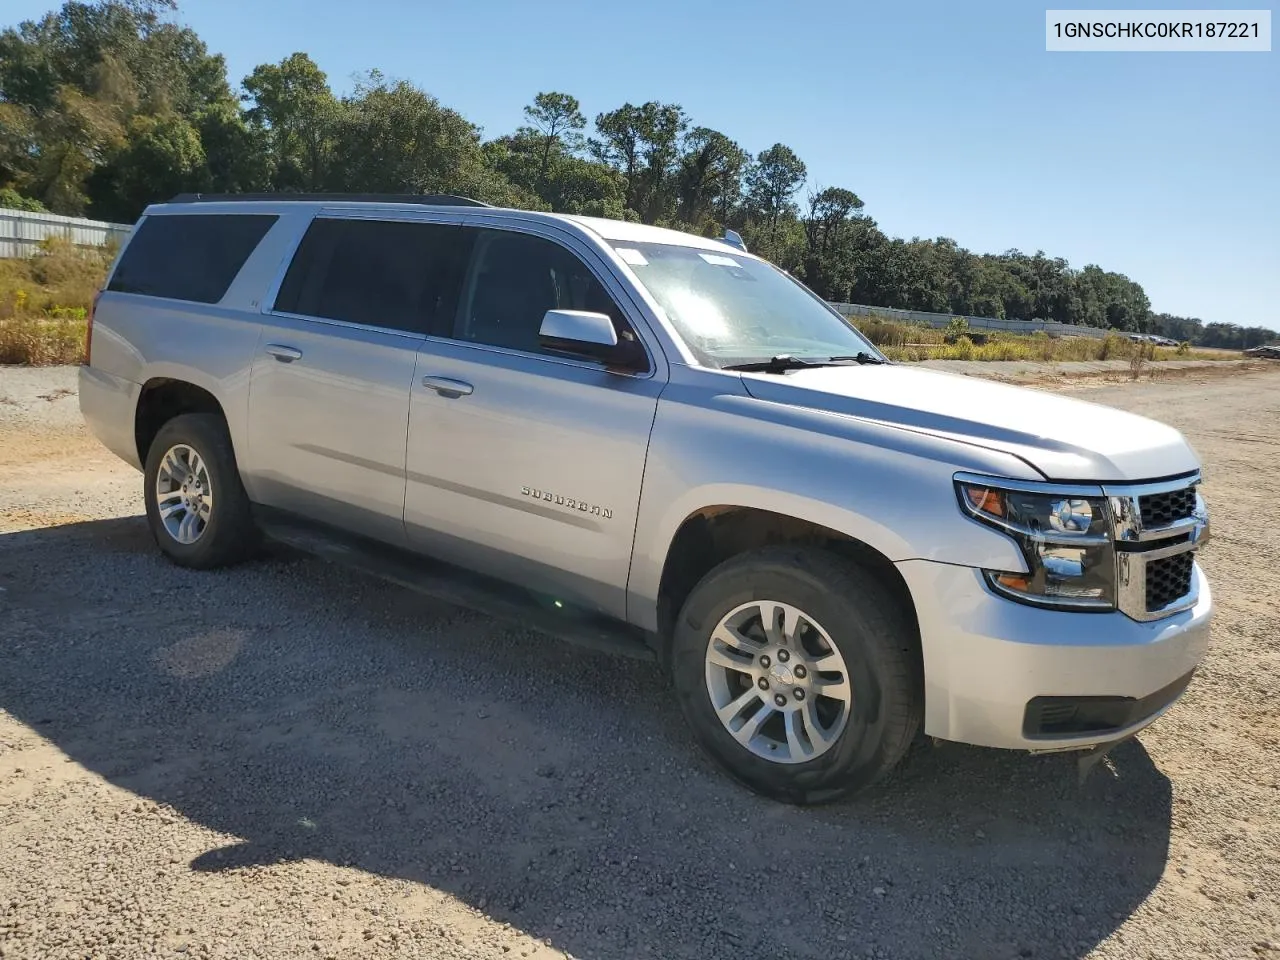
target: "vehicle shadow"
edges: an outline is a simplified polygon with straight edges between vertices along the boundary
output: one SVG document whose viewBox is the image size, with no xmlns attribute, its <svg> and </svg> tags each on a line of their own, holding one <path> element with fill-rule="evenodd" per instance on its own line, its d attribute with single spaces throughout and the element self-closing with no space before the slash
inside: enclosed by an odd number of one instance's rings
<svg viewBox="0 0 1280 960">
<path fill-rule="evenodd" d="M 0 706 L 86 768 L 203 826 L 245 839 L 196 856 L 193 871 L 225 872 L 251 865 L 312 858 L 435 887 L 574 955 L 698 957 L 1078 957 L 1088 952 L 1145 900 L 1165 869 L 1171 817 L 1171 786 L 1136 740 L 1123 745 L 1080 786 L 1071 760 L 921 743 L 891 781 L 852 801 L 804 810 L 768 802 L 731 783 L 698 754 L 654 666 L 583 651 L 316 561 L 281 552 L 232 570 L 201 574 L 176 568 L 158 558 L 140 517 L 0 534 Z"/>
</svg>

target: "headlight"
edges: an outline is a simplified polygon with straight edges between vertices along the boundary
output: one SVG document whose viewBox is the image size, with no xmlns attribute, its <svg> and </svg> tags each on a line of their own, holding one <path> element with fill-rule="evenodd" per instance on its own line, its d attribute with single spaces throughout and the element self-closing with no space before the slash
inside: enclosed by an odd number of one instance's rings
<svg viewBox="0 0 1280 960">
<path fill-rule="evenodd" d="M 1074 487 L 1055 489 L 1053 484 L 1020 484 L 1010 481 L 965 476 L 955 479 L 961 508 L 970 516 L 1007 534 L 1018 543 L 1026 562 L 1028 572 L 983 571 L 991 589 L 1010 598 L 1035 605 L 1076 610 L 1111 610 L 1115 608 L 1115 559 L 1106 502 L 1101 489 Z"/>
</svg>

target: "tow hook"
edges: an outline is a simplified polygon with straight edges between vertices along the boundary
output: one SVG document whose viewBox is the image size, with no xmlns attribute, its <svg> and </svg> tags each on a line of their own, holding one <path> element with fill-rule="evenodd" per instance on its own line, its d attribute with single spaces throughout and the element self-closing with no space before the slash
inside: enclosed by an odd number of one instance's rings
<svg viewBox="0 0 1280 960">
<path fill-rule="evenodd" d="M 1114 740 L 1099 744 L 1081 753 L 1077 760 L 1078 784 L 1083 785 L 1088 776 L 1110 751 L 1122 743 L 1132 738 L 1134 733 Z"/>
</svg>

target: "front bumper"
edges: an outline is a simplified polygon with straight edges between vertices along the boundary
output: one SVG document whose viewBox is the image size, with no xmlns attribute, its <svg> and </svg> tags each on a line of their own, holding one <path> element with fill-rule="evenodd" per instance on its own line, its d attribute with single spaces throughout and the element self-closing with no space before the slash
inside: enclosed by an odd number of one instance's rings
<svg viewBox="0 0 1280 960">
<path fill-rule="evenodd" d="M 1198 565 L 1193 570 L 1199 597 L 1193 608 L 1160 620 L 1140 623 L 1120 613 L 1080 613 L 1039 609 L 992 595 L 976 569 L 913 559 L 896 564 L 914 598 L 921 636 L 925 677 L 925 734 L 943 739 L 999 748 L 1046 750 L 1083 748 L 1129 736 L 1159 717 L 1178 697 L 1207 650 L 1212 604 L 1210 589 Z"/>
</svg>

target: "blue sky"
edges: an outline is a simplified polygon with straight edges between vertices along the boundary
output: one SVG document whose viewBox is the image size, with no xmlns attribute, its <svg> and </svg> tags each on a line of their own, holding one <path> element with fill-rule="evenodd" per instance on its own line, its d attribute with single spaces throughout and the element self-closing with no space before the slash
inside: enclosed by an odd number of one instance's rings
<svg viewBox="0 0 1280 960">
<path fill-rule="evenodd" d="M 314 57 L 339 93 L 349 88 L 352 74 L 372 67 L 411 80 L 495 135 L 519 125 L 522 107 L 539 90 L 561 90 L 579 97 L 589 118 L 629 100 L 678 102 L 697 123 L 720 129 L 753 152 L 781 140 L 805 159 L 812 184 L 853 188 L 886 232 L 897 236 L 949 237 L 980 253 L 1017 247 L 1122 271 L 1145 286 L 1155 310 L 1280 329 L 1280 53 L 1046 53 L 1044 46 L 1044 4 L 934 0 L 887 3 L 648 0 L 643 3 L 603 3 L 598 0 L 184 0 L 178 15 L 226 58 L 234 85 L 256 65 L 302 49 Z M 55 5 L 51 0 L 6 0 L 3 23 L 38 15 Z"/>
</svg>

